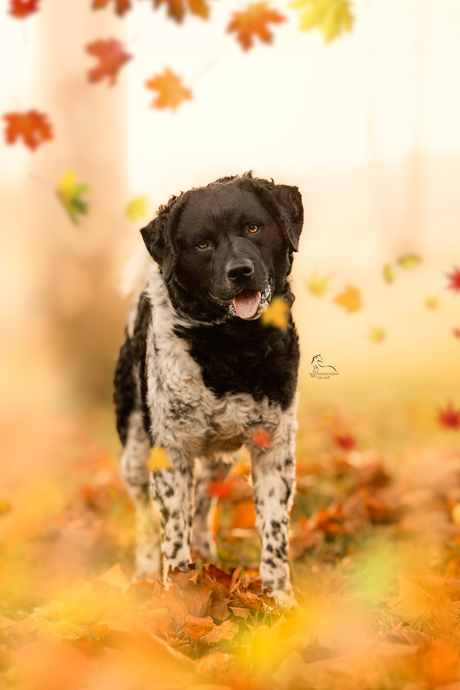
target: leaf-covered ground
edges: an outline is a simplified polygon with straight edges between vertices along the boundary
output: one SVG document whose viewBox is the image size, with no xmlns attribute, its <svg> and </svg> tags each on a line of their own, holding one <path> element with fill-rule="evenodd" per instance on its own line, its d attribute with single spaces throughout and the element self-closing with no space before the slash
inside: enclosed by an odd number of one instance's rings
<svg viewBox="0 0 460 690">
<path fill-rule="evenodd" d="M 22 690 L 65 690 L 94 689 L 127 690 L 192 688 L 196 690 L 258 689 L 417 690 L 460 688 L 460 456 L 455 429 L 418 445 L 410 444 L 396 454 L 374 448 L 359 424 L 330 411 L 299 415 L 297 495 L 292 515 L 292 571 L 299 607 L 288 613 L 278 609 L 258 581 L 258 545 L 247 456 L 243 453 L 229 480 L 208 487 L 219 500 L 215 520 L 220 562 L 206 565 L 198 557 L 189 574 L 177 573 L 168 592 L 156 581 L 130 582 L 134 536 L 133 511 L 119 474 L 110 410 L 71 429 L 64 422 L 49 442 L 57 460 L 34 469 L 34 458 L 30 455 L 24 467 L 12 468 L 0 504 L 3 541 L 0 575 L 0 687 Z"/>
</svg>

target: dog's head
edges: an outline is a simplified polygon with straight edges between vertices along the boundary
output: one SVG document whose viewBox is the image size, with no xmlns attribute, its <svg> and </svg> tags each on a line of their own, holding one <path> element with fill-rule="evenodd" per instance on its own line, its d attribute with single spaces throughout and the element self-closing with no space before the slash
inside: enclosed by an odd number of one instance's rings
<svg viewBox="0 0 460 690">
<path fill-rule="evenodd" d="M 148 251 L 160 267 L 174 306 L 182 313 L 202 321 L 219 322 L 234 318 L 257 319 L 274 295 L 281 295 L 292 304 L 293 298 L 287 279 L 291 269 L 293 254 L 297 249 L 303 222 L 303 210 L 300 192 L 296 187 L 275 184 L 271 181 L 254 178 L 250 172 L 242 176 L 222 178 L 205 187 L 193 189 L 176 197 L 172 197 L 167 205 L 160 207 L 157 216 L 141 232 Z"/>
</svg>

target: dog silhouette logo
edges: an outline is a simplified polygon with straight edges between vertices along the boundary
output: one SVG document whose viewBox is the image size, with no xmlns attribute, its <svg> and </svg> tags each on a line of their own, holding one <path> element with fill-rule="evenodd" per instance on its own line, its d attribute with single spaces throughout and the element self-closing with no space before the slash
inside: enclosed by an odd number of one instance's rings
<svg viewBox="0 0 460 690">
<path fill-rule="evenodd" d="M 313 377 L 324 378 L 328 378 L 332 375 L 338 375 L 339 373 L 334 366 L 325 364 L 321 354 L 313 356 L 311 363 L 313 366 L 313 371 L 309 374 Z"/>
</svg>

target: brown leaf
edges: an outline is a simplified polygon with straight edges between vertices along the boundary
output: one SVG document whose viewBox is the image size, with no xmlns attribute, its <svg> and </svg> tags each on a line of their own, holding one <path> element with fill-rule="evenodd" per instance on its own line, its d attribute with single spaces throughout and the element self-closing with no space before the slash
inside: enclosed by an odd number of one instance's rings
<svg viewBox="0 0 460 690">
<path fill-rule="evenodd" d="M 209 15 L 209 9 L 205 1 L 206 0 L 154 0 L 155 9 L 164 3 L 167 7 L 167 13 L 169 17 L 180 23 L 183 21 L 186 11 L 190 11 L 191 13 L 204 19 L 207 19 Z"/>
<path fill-rule="evenodd" d="M 131 8 L 131 0 L 93 0 L 93 6 L 92 4 L 93 9 L 99 9 L 109 4 L 109 2 L 114 2 L 115 6 L 115 11 L 118 16 L 123 16 L 123 14 Z"/>
<path fill-rule="evenodd" d="M 183 630 L 184 635 L 193 640 L 197 640 L 202 638 L 209 634 L 214 629 L 215 625 L 211 617 L 208 616 L 203 618 L 194 616 L 189 614 L 185 619 Z"/>
<path fill-rule="evenodd" d="M 238 632 L 239 628 L 238 624 L 231 621 L 227 620 L 219 626 L 215 626 L 213 630 L 207 634 L 204 640 L 207 644 L 217 644 L 221 642 L 226 641 L 232 640 L 236 633 Z"/>
</svg>

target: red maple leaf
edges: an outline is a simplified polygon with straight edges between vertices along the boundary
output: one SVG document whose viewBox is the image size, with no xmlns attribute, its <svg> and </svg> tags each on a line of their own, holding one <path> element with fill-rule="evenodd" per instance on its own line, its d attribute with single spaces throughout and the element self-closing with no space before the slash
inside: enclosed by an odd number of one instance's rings
<svg viewBox="0 0 460 690">
<path fill-rule="evenodd" d="M 263 429 L 259 429 L 255 431 L 252 439 L 254 444 L 260 447 L 265 449 L 269 447 L 272 441 L 271 434 L 267 431 Z"/>
<path fill-rule="evenodd" d="M 115 2 L 115 11 L 117 15 L 121 16 L 127 11 L 131 8 L 131 0 L 93 0 L 93 6 L 92 4 L 93 9 L 98 9 L 106 6 L 110 2 Z"/>
<path fill-rule="evenodd" d="M 451 274 L 446 274 L 449 279 L 452 282 L 447 287 L 455 291 L 460 292 L 460 270 L 456 266 Z"/>
<path fill-rule="evenodd" d="M 455 410 L 451 402 L 449 402 L 444 409 L 438 409 L 438 421 L 441 426 L 447 429 L 460 429 L 460 410 Z"/>
<path fill-rule="evenodd" d="M 51 126 L 47 121 L 47 115 L 40 113 L 35 110 L 31 110 L 24 113 L 13 112 L 5 114 L 3 118 L 7 123 L 5 134 L 7 144 L 14 144 L 17 139 L 22 139 L 24 144 L 33 151 L 45 141 L 53 138 Z"/>
<path fill-rule="evenodd" d="M 356 439 L 350 434 L 336 434 L 334 437 L 334 441 L 337 445 L 343 449 L 348 451 L 355 447 L 356 443 Z"/>
<path fill-rule="evenodd" d="M 236 32 L 238 40 L 244 50 L 250 49 L 253 45 L 254 36 L 258 36 L 261 41 L 267 43 L 271 43 L 273 36 L 272 32 L 268 28 L 268 23 L 278 24 L 284 22 L 287 18 L 276 10 L 269 7 L 269 3 L 263 0 L 262 2 L 250 3 L 244 11 L 233 13 L 232 18 L 227 28 L 227 32 Z"/>
<path fill-rule="evenodd" d="M 15 17 L 22 19 L 33 13 L 38 11 L 38 5 L 41 0 L 10 0 L 10 14 Z"/>
<path fill-rule="evenodd" d="M 119 70 L 132 56 L 124 52 L 122 43 L 113 38 L 105 40 L 101 39 L 86 45 L 86 51 L 90 54 L 94 56 L 99 60 L 99 64 L 88 72 L 88 77 L 90 82 L 94 82 L 99 81 L 106 77 L 109 77 L 109 84 L 112 85 L 116 82 Z"/>
<path fill-rule="evenodd" d="M 231 496 L 233 488 L 233 482 L 232 478 L 223 479 L 218 477 L 216 480 L 210 480 L 208 483 L 208 495 L 223 499 L 228 498 Z"/>
</svg>

